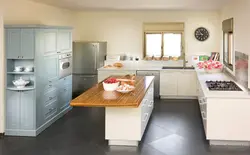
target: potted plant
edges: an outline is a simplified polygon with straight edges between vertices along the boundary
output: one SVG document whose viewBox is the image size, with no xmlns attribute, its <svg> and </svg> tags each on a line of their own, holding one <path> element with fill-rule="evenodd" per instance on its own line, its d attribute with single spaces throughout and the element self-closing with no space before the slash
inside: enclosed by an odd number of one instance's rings
<svg viewBox="0 0 250 155">
<path fill-rule="evenodd" d="M 199 62 L 197 65 L 199 69 L 203 69 L 208 73 L 218 73 L 222 71 L 223 65 L 221 62 L 217 61 L 209 60 L 210 61 Z"/>
</svg>

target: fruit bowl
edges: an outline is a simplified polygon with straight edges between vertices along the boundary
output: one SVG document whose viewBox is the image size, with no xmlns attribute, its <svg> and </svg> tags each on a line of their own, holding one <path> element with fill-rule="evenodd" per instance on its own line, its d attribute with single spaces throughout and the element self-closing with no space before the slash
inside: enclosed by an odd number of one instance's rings
<svg viewBox="0 0 250 155">
<path fill-rule="evenodd" d="M 119 85 L 121 86 L 117 87 L 116 91 L 122 93 L 128 93 L 134 90 L 135 88 L 136 87 L 126 84 L 122 85 Z"/>
<path fill-rule="evenodd" d="M 112 91 L 116 90 L 116 89 L 119 85 L 120 82 L 118 81 L 114 78 L 110 78 L 106 80 L 103 82 L 103 87 L 105 91 Z"/>
</svg>

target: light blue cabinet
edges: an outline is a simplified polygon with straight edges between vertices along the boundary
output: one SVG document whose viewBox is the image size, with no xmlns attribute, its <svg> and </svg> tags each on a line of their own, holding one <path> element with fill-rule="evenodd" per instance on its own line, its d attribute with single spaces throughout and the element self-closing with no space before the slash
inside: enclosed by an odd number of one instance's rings
<svg viewBox="0 0 250 155">
<path fill-rule="evenodd" d="M 6 107 L 6 129 L 14 131 L 19 129 L 20 127 L 20 93 L 17 91 L 15 91 L 7 90 L 6 95 L 7 100 Z"/>
<path fill-rule="evenodd" d="M 6 36 L 5 34 L 6 50 L 6 55 L 8 59 L 19 59 L 21 54 L 21 29 L 5 29 L 5 32 Z"/>
<path fill-rule="evenodd" d="M 18 131 L 19 132 L 23 130 L 30 130 L 34 129 L 35 126 L 34 121 L 34 110 L 35 112 L 34 105 L 34 99 L 33 101 L 34 92 L 33 90 L 29 91 L 15 91 L 7 90 L 7 95 L 6 114 L 6 134 L 18 135 Z"/>
<path fill-rule="evenodd" d="M 71 109 L 69 105 L 72 98 L 72 75 L 59 80 L 59 53 L 72 52 L 72 29 L 68 27 L 63 27 L 31 25 L 5 25 L 6 61 L 7 70 L 6 81 L 6 123 L 5 134 L 15 136 L 36 136 L 48 127 L 59 118 L 61 117 Z M 17 89 L 12 83 L 13 80 L 20 78 L 20 77 L 31 81 L 26 89 Z M 15 73 L 13 71 L 16 66 L 34 66 L 34 73 L 29 74 L 25 73 Z"/>
<path fill-rule="evenodd" d="M 34 30 L 32 29 L 14 29 L 10 28 L 12 29 L 7 29 L 5 30 L 6 36 L 5 34 L 6 44 L 6 54 L 8 59 L 34 59 L 34 45 L 35 47 L 34 40 Z"/>
<path fill-rule="evenodd" d="M 65 29 L 61 29 L 59 30 L 58 31 L 58 40 L 57 38 L 58 42 L 58 52 L 61 53 L 72 52 L 72 31 L 70 30 Z"/>
<path fill-rule="evenodd" d="M 22 59 L 34 59 L 35 42 L 35 40 L 34 29 L 21 29 L 21 53 L 20 55 Z"/>
<path fill-rule="evenodd" d="M 45 74 L 43 75 L 46 79 L 46 81 L 53 81 L 58 79 L 59 70 L 58 66 L 59 68 L 58 60 L 59 62 L 58 57 L 58 55 L 53 55 L 49 56 L 45 56 L 44 58 L 44 62 L 43 65 L 44 69 L 41 71 Z"/>
<path fill-rule="evenodd" d="M 23 91 L 21 92 L 20 93 L 20 129 L 25 130 L 30 130 L 35 129 L 35 113 L 34 96 L 34 91 Z"/>
<path fill-rule="evenodd" d="M 50 55 L 57 54 L 58 50 L 57 49 L 57 29 L 44 29 L 43 31 L 44 47 L 45 48 L 44 53 L 45 56 Z"/>
</svg>

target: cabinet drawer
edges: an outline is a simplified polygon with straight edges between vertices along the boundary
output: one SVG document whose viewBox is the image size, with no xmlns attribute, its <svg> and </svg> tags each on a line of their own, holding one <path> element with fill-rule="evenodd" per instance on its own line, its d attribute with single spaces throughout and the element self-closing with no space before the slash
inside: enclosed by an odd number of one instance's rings
<svg viewBox="0 0 250 155">
<path fill-rule="evenodd" d="M 62 85 L 72 85 L 72 75 L 65 77 L 59 80 L 59 83 Z"/>
<path fill-rule="evenodd" d="M 45 121 L 46 121 L 56 115 L 57 111 L 57 100 L 55 100 L 53 101 L 46 106 L 45 105 L 44 112 L 44 117 Z"/>
<path fill-rule="evenodd" d="M 55 90 L 49 92 L 44 95 L 44 106 L 46 106 L 50 103 L 56 100 L 57 100 L 57 89 L 53 89 Z"/>
</svg>

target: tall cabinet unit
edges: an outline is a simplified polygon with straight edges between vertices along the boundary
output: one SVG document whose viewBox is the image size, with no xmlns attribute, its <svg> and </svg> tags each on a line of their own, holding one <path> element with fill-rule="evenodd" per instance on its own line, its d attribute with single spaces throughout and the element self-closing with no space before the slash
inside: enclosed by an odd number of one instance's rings
<svg viewBox="0 0 250 155">
<path fill-rule="evenodd" d="M 5 134 L 15 136 L 36 136 L 48 127 L 59 118 L 69 111 L 71 108 L 69 104 L 72 98 L 72 74 L 59 80 L 59 62 L 58 58 L 61 53 L 72 53 L 72 28 L 68 27 L 45 26 L 33 25 L 6 25 L 5 28 L 6 68 L 7 66 L 6 81 L 6 123 Z M 30 80 L 29 84 L 23 88 L 18 88 L 13 85 L 12 81 L 21 78 L 25 80 Z M 27 67 L 34 66 L 34 72 L 15 72 L 14 69 L 18 66 Z"/>
</svg>

